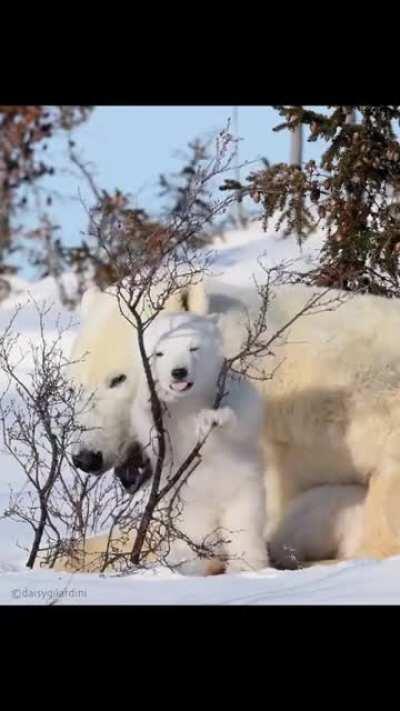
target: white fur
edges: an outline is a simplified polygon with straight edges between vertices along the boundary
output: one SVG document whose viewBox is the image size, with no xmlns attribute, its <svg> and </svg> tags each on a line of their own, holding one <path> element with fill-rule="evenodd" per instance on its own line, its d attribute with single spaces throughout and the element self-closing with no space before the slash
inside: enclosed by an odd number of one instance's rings
<svg viewBox="0 0 400 711">
<path fill-rule="evenodd" d="M 326 485 L 313 488 L 299 496 L 290 503 L 285 516 L 269 541 L 269 551 L 272 562 L 278 567 L 289 569 L 295 569 L 304 562 L 338 558 L 344 559 L 352 557 L 360 544 L 361 537 L 366 488 L 359 485 Z"/>
<path fill-rule="evenodd" d="M 400 306 L 398 300 L 388 300 L 377 296 L 362 295 L 352 297 L 337 309 L 303 317 L 293 324 L 282 340 L 273 344 L 273 354 L 258 365 L 274 376 L 258 386 L 268 406 L 268 415 L 262 440 L 266 451 L 267 526 L 266 535 L 270 536 L 286 515 L 292 500 L 319 485 L 361 484 L 368 487 L 371 478 L 396 479 L 400 461 L 400 400 L 398 396 L 400 381 Z M 132 335 L 132 328 L 120 314 L 116 300 L 104 294 L 91 293 L 84 305 L 85 319 L 75 343 L 73 358 L 90 351 L 89 356 L 75 365 L 74 376 L 88 394 L 95 392 L 91 410 L 84 422 L 94 428 L 84 436 L 82 443 L 104 453 L 104 469 L 117 465 L 129 442 L 130 411 L 141 372 L 140 360 Z M 257 312 L 259 300 L 255 289 L 238 288 L 210 280 L 207 284 L 207 299 L 202 298 L 199 286 L 193 299 L 188 298 L 188 308 L 203 313 L 208 300 L 210 311 L 218 314 L 226 355 L 236 352 L 245 334 L 245 325 Z M 293 317 L 317 290 L 302 286 L 276 287 L 267 315 L 271 334 Z M 128 379 L 116 388 L 109 389 L 110 378 L 124 372 Z M 363 540 L 363 551 L 371 550 L 371 542 Z M 363 522 L 362 530 L 372 529 Z"/>
<path fill-rule="evenodd" d="M 217 381 L 223 361 L 222 341 L 215 323 L 206 318 L 189 314 L 158 316 L 146 335 L 145 343 L 159 397 L 166 408 L 163 416 L 167 449 L 161 480 L 163 486 L 191 452 L 199 440 L 207 436 L 201 452 L 201 461 L 180 490 L 180 497 L 183 507 L 176 526 L 197 545 L 212 540 L 213 534 L 219 533 L 226 542 L 218 552 L 228 558 L 227 570 L 234 571 L 262 568 L 267 564 L 267 554 L 263 536 L 264 514 L 263 465 L 259 443 L 263 418 L 263 402 L 253 387 L 243 379 L 230 380 L 226 386 L 227 393 L 219 410 L 212 409 L 217 391 Z M 132 408 L 132 436 L 141 443 L 155 468 L 158 451 L 146 377 L 142 374 L 137 395 Z M 168 559 L 171 565 L 177 566 L 181 572 L 192 574 L 207 574 L 209 560 L 198 558 L 185 541 L 175 539 Z M 185 380 L 187 390 L 176 390 L 172 371 L 177 368 L 185 368 L 187 372 Z M 175 486 L 168 495 L 168 500 L 175 494 Z"/>
<path fill-rule="evenodd" d="M 269 466 L 266 479 L 268 532 L 272 532 L 287 510 L 289 503 L 301 493 L 315 486 L 329 484 L 361 484 L 367 486 L 371 478 L 398 468 L 400 461 L 400 441 L 398 435 L 400 420 L 400 405 L 398 394 L 400 383 L 400 306 L 398 302 L 371 296 L 354 296 L 333 312 L 306 316 L 294 325 L 286 341 L 275 349 L 273 364 L 279 365 L 272 379 L 262 384 L 262 391 L 269 404 L 264 441 Z M 299 298 L 281 318 L 286 318 L 297 308 L 305 288 L 298 291 Z M 293 292 L 287 291 L 288 297 L 293 298 Z"/>
</svg>

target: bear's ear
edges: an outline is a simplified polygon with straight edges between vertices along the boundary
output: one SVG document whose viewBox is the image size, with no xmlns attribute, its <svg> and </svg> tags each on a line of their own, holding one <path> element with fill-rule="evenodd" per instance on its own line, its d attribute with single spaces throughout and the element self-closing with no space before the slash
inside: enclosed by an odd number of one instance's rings
<svg viewBox="0 0 400 711">
<path fill-rule="evenodd" d="M 180 289 L 171 295 L 166 301 L 164 307 L 165 310 L 171 312 L 176 312 L 187 311 L 199 315 L 206 315 L 208 312 L 209 305 L 203 282 L 189 285 Z"/>
<path fill-rule="evenodd" d="M 209 301 L 205 289 L 204 282 L 202 281 L 195 284 L 189 285 L 187 292 L 187 309 L 189 312 L 204 316 L 208 314 L 209 308 Z"/>
<path fill-rule="evenodd" d="M 94 303 L 96 298 L 100 292 L 100 289 L 96 286 L 87 289 L 84 293 L 81 300 L 80 309 L 80 315 L 82 319 L 85 319 Z"/>
</svg>

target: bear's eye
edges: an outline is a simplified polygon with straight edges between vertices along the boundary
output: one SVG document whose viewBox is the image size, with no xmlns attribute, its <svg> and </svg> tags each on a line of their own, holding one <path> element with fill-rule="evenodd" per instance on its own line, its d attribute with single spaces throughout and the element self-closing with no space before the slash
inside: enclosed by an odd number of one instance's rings
<svg viewBox="0 0 400 711">
<path fill-rule="evenodd" d="M 156 357 L 162 357 L 164 355 L 163 352 L 158 351 L 158 352 L 155 353 Z"/>
<path fill-rule="evenodd" d="M 115 377 L 111 380 L 109 387 L 112 388 L 116 387 L 127 379 L 127 376 L 123 374 L 120 375 Z"/>
<path fill-rule="evenodd" d="M 194 352 L 199 350 L 199 349 L 198 345 L 197 347 L 192 347 L 190 348 L 190 352 Z"/>
</svg>

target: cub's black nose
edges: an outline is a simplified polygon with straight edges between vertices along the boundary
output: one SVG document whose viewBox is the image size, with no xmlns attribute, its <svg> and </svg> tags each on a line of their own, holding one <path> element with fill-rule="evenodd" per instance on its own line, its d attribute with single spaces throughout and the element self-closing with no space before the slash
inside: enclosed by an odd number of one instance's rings
<svg viewBox="0 0 400 711">
<path fill-rule="evenodd" d="M 78 468 L 87 473 L 95 473 L 102 469 L 103 463 L 103 457 L 101 452 L 94 452 L 90 450 L 80 450 L 76 456 L 75 454 L 72 458 L 74 466 Z"/>
<path fill-rule="evenodd" d="M 183 367 L 181 368 L 176 368 L 171 371 L 171 374 L 175 380 L 182 380 L 187 377 L 188 373 L 187 369 Z"/>
</svg>

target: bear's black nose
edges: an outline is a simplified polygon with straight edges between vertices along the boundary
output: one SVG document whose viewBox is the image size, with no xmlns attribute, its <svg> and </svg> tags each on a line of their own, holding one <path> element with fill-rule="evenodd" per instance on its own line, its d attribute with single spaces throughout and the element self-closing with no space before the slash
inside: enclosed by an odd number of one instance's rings
<svg viewBox="0 0 400 711">
<path fill-rule="evenodd" d="M 87 473 L 95 473 L 102 469 L 103 463 L 103 457 L 101 452 L 94 452 L 90 450 L 80 450 L 76 456 L 75 454 L 72 458 L 74 466 L 78 468 Z"/>
<path fill-rule="evenodd" d="M 182 380 L 187 377 L 188 373 L 187 369 L 183 367 L 179 368 L 176 368 L 171 371 L 171 374 L 175 380 Z"/>
</svg>

